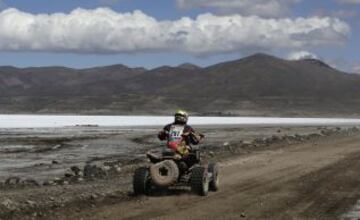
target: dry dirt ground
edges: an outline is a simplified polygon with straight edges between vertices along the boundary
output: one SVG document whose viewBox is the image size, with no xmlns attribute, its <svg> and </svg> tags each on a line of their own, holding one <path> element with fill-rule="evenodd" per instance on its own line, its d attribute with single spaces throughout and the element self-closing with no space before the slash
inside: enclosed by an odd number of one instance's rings
<svg viewBox="0 0 360 220">
<path fill-rule="evenodd" d="M 355 135 L 339 135 L 313 140 L 290 146 L 279 146 L 228 159 L 221 161 L 221 188 L 218 192 L 210 193 L 208 197 L 201 197 L 185 192 L 173 192 L 166 195 L 136 198 L 131 196 L 123 201 L 117 200 L 101 202 L 88 208 L 79 209 L 75 211 L 69 210 L 63 210 L 52 216 L 57 219 L 192 219 L 325 219 L 334 219 L 343 218 L 360 197 L 360 134 Z M 359 219 L 359 215 L 353 219 Z"/>
</svg>

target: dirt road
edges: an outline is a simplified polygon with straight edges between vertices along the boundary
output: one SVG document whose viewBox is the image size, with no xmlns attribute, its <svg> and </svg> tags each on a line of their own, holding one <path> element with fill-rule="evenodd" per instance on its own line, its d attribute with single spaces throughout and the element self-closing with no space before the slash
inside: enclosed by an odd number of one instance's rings
<svg viewBox="0 0 360 220">
<path fill-rule="evenodd" d="M 335 219 L 339 218 L 350 209 L 360 197 L 360 135 L 348 137 L 344 136 L 338 137 L 336 136 L 312 141 L 287 147 L 285 146 L 226 160 L 221 163 L 222 181 L 221 190 L 206 197 L 201 197 L 185 192 L 174 192 L 168 195 L 138 198 L 134 198 L 127 201 L 113 204 L 101 205 L 89 209 L 63 214 L 61 218 L 68 219 L 191 219 Z"/>
</svg>

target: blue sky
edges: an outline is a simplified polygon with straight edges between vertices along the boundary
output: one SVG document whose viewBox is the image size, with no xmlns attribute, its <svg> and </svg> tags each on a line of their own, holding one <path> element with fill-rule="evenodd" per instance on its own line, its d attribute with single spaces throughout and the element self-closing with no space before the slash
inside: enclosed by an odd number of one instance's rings
<svg viewBox="0 0 360 220">
<path fill-rule="evenodd" d="M 236 59 L 258 52 L 264 52 L 285 58 L 299 59 L 305 57 L 317 57 L 341 69 L 353 72 L 360 71 L 360 58 L 357 53 L 360 49 L 360 33 L 360 0 L 332 0 L 324 1 L 302 0 L 229 0 L 218 1 L 210 0 L 72 0 L 49 0 L 45 1 L 31 0 L 0 0 L 0 65 L 11 65 L 20 67 L 33 66 L 48 66 L 53 65 L 80 68 L 120 63 L 130 66 L 143 66 L 149 68 L 165 65 L 176 65 L 187 62 L 205 66 L 228 60 Z M 98 10 L 105 7 L 108 9 Z"/>
</svg>

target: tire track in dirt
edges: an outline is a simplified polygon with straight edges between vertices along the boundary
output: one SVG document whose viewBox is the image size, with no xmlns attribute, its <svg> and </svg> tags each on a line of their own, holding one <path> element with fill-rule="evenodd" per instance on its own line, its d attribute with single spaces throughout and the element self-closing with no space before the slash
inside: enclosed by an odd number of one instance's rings
<svg viewBox="0 0 360 220">
<path fill-rule="evenodd" d="M 354 204 L 360 196 L 360 175 L 356 174 L 360 167 L 360 135 L 349 137 L 332 137 L 270 151 L 259 152 L 246 156 L 241 156 L 222 163 L 222 184 L 219 192 L 212 193 L 207 197 L 198 197 L 189 193 L 168 195 L 156 197 L 135 198 L 130 201 L 117 204 L 97 207 L 93 209 L 67 216 L 66 219 L 79 219 L 83 216 L 87 219 L 202 219 L 293 219 L 336 219 Z"/>
</svg>

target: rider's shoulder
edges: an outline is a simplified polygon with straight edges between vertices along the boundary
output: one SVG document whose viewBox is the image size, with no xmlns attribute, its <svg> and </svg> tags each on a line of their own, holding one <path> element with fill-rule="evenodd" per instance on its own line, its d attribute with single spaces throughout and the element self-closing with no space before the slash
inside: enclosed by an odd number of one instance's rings
<svg viewBox="0 0 360 220">
<path fill-rule="evenodd" d="M 194 129 L 193 130 L 192 126 L 188 125 L 185 125 L 185 130 L 193 131 Z"/>
<path fill-rule="evenodd" d="M 175 124 L 172 123 L 168 124 L 164 126 L 164 130 L 170 130 L 171 128 L 171 127 Z"/>
</svg>

